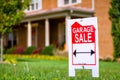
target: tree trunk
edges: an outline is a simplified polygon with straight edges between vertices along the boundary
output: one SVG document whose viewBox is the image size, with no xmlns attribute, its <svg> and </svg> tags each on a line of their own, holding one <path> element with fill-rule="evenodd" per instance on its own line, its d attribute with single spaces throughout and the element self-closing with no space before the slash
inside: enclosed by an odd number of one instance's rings
<svg viewBox="0 0 120 80">
<path fill-rule="evenodd" d="M 0 61 L 3 62 L 3 34 L 1 34 L 1 38 L 0 42 L 1 40 L 0 44 L 1 42 L 1 46 L 0 49 L 1 47 L 1 52 Z"/>
</svg>

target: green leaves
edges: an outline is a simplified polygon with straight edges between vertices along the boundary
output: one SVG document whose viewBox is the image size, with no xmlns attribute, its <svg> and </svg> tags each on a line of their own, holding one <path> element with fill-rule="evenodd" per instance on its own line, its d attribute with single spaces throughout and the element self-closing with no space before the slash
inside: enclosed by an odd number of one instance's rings
<svg viewBox="0 0 120 80">
<path fill-rule="evenodd" d="M 110 18 L 112 22 L 112 31 L 111 32 L 113 37 L 114 45 L 114 50 L 115 48 L 114 52 L 114 56 L 115 58 L 120 57 L 120 0 L 111 0 L 111 9 L 110 7 L 109 12 Z"/>
<path fill-rule="evenodd" d="M 20 22 L 24 14 L 24 11 L 27 7 L 30 2 L 30 0 L 23 0 L 25 1 L 19 0 L 0 0 L 0 32 L 3 33 L 3 34 L 8 32 L 9 30 L 10 32 L 12 27 Z"/>
</svg>

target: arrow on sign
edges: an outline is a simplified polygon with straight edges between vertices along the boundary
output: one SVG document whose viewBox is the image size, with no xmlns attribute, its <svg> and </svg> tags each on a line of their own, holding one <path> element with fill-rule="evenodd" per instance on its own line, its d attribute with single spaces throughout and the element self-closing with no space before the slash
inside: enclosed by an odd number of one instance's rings
<svg viewBox="0 0 120 80">
<path fill-rule="evenodd" d="M 92 50 L 89 52 L 77 52 L 76 49 L 73 53 L 73 54 L 76 58 L 76 54 L 81 54 L 86 53 L 90 53 L 91 56 L 96 52 Z"/>
</svg>

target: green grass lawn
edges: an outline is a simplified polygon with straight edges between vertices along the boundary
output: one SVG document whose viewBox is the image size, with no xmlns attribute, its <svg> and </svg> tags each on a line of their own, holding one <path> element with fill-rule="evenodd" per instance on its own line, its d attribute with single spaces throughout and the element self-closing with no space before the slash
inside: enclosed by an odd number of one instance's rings
<svg viewBox="0 0 120 80">
<path fill-rule="evenodd" d="M 12 64 L 0 64 L 0 80 L 120 80 L 120 63 L 116 62 L 100 62 L 100 74 L 99 78 L 93 78 L 91 75 L 91 70 L 76 70 L 76 76 L 74 77 L 69 77 L 68 74 L 68 61 L 66 60 L 52 60 L 36 59 L 26 59 L 22 60 L 19 60 L 16 65 Z"/>
</svg>

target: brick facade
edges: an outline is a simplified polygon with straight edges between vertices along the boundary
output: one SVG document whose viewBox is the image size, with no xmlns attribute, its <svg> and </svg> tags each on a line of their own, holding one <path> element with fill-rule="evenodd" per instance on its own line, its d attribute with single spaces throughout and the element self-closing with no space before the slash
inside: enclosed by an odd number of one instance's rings
<svg viewBox="0 0 120 80">
<path fill-rule="evenodd" d="M 42 0 L 42 10 L 35 11 L 33 12 L 29 12 L 27 13 L 27 17 L 24 18 L 22 23 L 25 23 L 30 20 L 32 21 L 30 22 L 35 21 L 39 24 L 37 29 L 38 35 L 37 33 L 38 38 L 37 39 L 38 43 L 37 45 L 38 47 L 43 46 L 45 46 L 45 21 L 47 17 L 49 19 L 50 33 L 50 43 L 53 43 L 58 40 L 58 24 L 62 22 L 63 23 L 65 24 L 66 22 L 65 23 L 66 14 L 70 14 L 67 12 L 68 10 L 71 11 L 69 9 L 73 9 L 73 12 L 77 12 L 74 14 L 75 13 L 70 13 L 71 18 L 76 18 L 87 17 L 91 17 L 88 15 L 95 16 L 98 18 L 99 40 L 99 50 L 100 58 L 104 58 L 108 57 L 112 58 L 113 52 L 113 43 L 111 33 L 111 21 L 109 20 L 109 16 L 108 12 L 110 5 L 110 0 L 94 0 L 94 10 L 92 10 L 92 0 L 81 0 L 81 3 L 73 5 L 66 6 L 68 9 L 62 9 L 66 7 L 58 7 L 57 0 Z M 19 39 L 20 42 L 18 43 L 19 45 L 21 44 L 25 46 L 28 46 L 26 45 L 27 43 L 27 29 L 26 29 L 22 31 L 18 31 L 18 35 Z M 22 33 L 24 36 L 21 36 Z M 80 17 L 79 15 L 80 13 Z M 25 33 L 26 35 L 24 35 Z"/>
<path fill-rule="evenodd" d="M 111 21 L 109 20 L 109 16 L 108 12 L 110 7 L 110 0 L 101 0 L 103 1 L 99 0 L 95 0 L 95 16 L 99 17 L 98 18 L 98 24 L 99 28 L 98 26 L 99 30 L 99 47 L 100 57 L 102 58 L 107 57 L 111 58 L 113 54 L 114 49 L 113 48 L 113 43 L 111 33 Z"/>
</svg>

